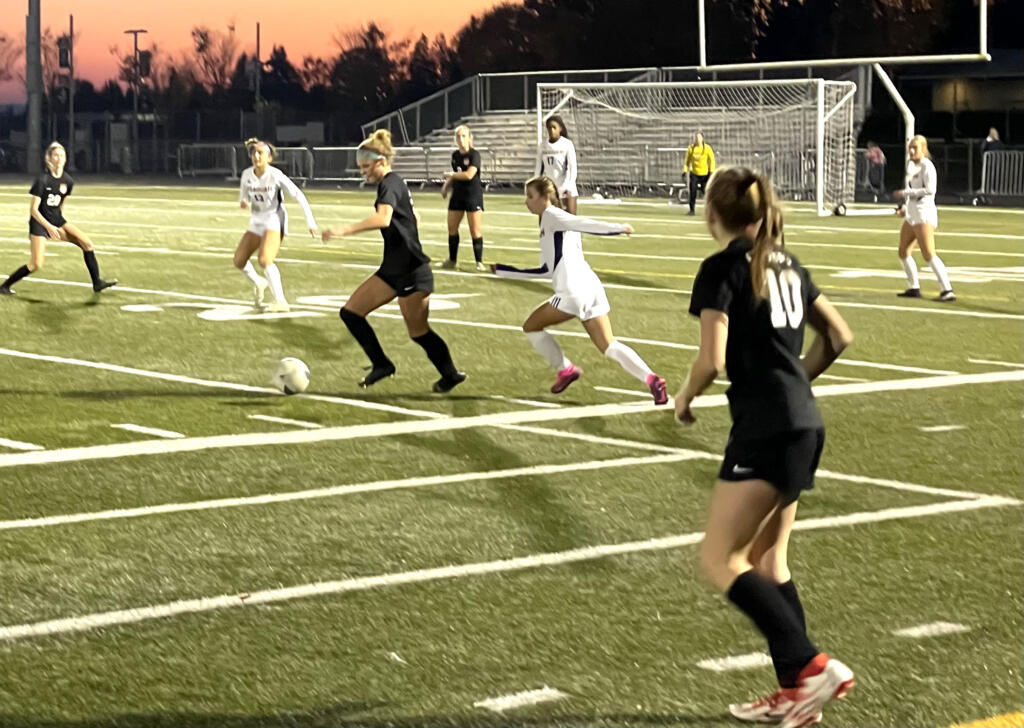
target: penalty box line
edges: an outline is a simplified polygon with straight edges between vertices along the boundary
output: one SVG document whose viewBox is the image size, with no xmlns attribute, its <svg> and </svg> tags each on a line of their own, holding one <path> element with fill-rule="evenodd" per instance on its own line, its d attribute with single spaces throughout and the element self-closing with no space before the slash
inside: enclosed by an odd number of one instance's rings
<svg viewBox="0 0 1024 728">
<path fill-rule="evenodd" d="M 404 585 L 520 571 L 632 554 L 675 549 L 698 544 L 703 536 L 701 532 L 622 543 L 600 545 L 493 561 L 455 565 L 331 581 L 310 583 L 289 587 L 239 594 L 219 595 L 73 617 L 0 627 L 0 642 L 81 632 L 100 628 L 126 625 L 190 614 L 206 613 L 226 609 L 285 602 L 299 599 L 343 594 Z M 919 506 L 893 508 L 796 521 L 794 531 L 820 530 L 990 508 L 1020 505 L 1018 501 L 997 496 L 967 501 L 955 501 Z"/>
</svg>

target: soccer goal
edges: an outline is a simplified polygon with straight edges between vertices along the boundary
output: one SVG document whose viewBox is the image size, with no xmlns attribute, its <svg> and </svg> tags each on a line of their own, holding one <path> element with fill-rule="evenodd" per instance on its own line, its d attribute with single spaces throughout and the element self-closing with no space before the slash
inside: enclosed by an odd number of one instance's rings
<svg viewBox="0 0 1024 728">
<path fill-rule="evenodd" d="M 237 150 L 241 145 L 226 143 L 196 143 L 179 145 L 177 149 L 177 169 L 179 177 L 188 175 L 193 177 L 206 174 L 222 175 L 237 179 L 239 175 L 239 162 Z M 244 148 L 242 154 L 244 160 Z"/>
<path fill-rule="evenodd" d="M 545 120 L 553 115 L 561 116 L 577 149 L 580 194 L 622 195 L 672 192 L 685 182 L 682 171 L 687 147 L 698 130 L 714 150 L 718 165 L 744 165 L 770 175 L 777 192 L 785 199 L 812 201 L 822 216 L 852 201 L 855 188 L 854 82 L 817 79 L 759 81 L 647 83 L 538 84 L 538 143 L 543 137 Z"/>
</svg>

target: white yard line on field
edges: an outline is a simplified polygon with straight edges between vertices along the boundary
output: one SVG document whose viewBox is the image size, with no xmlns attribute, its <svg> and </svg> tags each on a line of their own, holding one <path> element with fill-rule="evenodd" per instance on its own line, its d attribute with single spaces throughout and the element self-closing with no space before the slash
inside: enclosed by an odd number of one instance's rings
<svg viewBox="0 0 1024 728">
<path fill-rule="evenodd" d="M 483 708 L 499 714 L 505 711 L 537 704 L 565 699 L 570 695 L 559 690 L 545 685 L 541 688 L 513 693 L 474 702 L 473 707 Z"/>
<path fill-rule="evenodd" d="M 178 432 L 144 426 L 128 423 L 110 424 L 110 427 L 136 433 L 150 435 L 156 437 L 168 439 L 176 439 L 185 438 L 184 434 Z"/>
<path fill-rule="evenodd" d="M 973 363 L 1014 368 L 1020 368 L 1024 369 L 1024 364 L 1017 362 L 1010 362 L 994 360 L 973 358 L 968 358 L 968 362 Z"/>
<path fill-rule="evenodd" d="M 362 438 L 445 431 L 490 426 L 547 422 L 654 412 L 670 414 L 672 405 L 659 407 L 646 403 L 619 403 L 588 405 L 555 409 L 517 411 L 460 417 L 439 417 L 427 420 L 390 422 L 324 428 L 317 430 L 237 434 L 56 449 L 39 452 L 0 455 L 0 468 L 15 466 L 188 452 L 228 448 L 304 444 Z M 1024 381 L 1024 369 L 1016 371 L 929 377 L 819 386 L 813 389 L 817 397 L 884 392 L 899 392 L 967 385 Z M 693 402 L 694 409 L 726 405 L 726 396 L 721 394 L 701 396 Z M 25 355 L 29 358 L 51 360 L 60 358 Z M 22 355 L 1 348 L 0 354 Z M 219 386 L 219 382 L 207 386 Z"/>
<path fill-rule="evenodd" d="M 954 623 L 942 621 L 938 621 L 892 631 L 894 636 L 906 637 L 916 639 L 950 634 L 965 633 L 971 631 L 969 626 L 959 623 Z"/>
<path fill-rule="evenodd" d="M 606 544 L 493 561 L 463 564 L 331 581 L 309 583 L 288 587 L 238 594 L 224 594 L 160 604 L 51 620 L 0 627 L 0 641 L 6 641 L 81 632 L 99 628 L 132 624 L 184 615 L 333 595 L 461 578 L 510 573 L 543 567 L 551 567 L 631 554 L 670 550 L 698 544 L 704 535 L 700 531 L 673 536 L 613 544 Z M 991 497 L 978 500 L 947 502 L 918 506 L 892 508 L 796 521 L 793 530 L 806 531 L 844 527 L 990 508 L 1020 506 L 1020 501 L 998 497 Z"/>
<path fill-rule="evenodd" d="M 252 419 L 281 424 L 295 426 L 307 429 L 321 429 L 323 425 L 316 423 L 306 421 L 259 414 L 248 415 L 248 419 Z"/>
<path fill-rule="evenodd" d="M 41 446 L 36 444 L 15 440 L 3 438 L 0 438 L 0 447 L 24 451 L 36 451 L 46 449 Z"/>
<path fill-rule="evenodd" d="M 263 505 L 329 498 L 365 493 L 518 478 L 535 477 L 548 475 L 677 462 L 703 457 L 701 452 L 680 450 L 639 457 L 628 457 L 561 464 L 528 466 L 508 469 L 405 478 L 343 485 L 289 492 L 278 492 L 258 495 L 164 504 L 132 508 L 127 508 L 0 521 L 0 531 L 58 526 L 76 523 L 144 517 L 158 515 Z"/>
</svg>

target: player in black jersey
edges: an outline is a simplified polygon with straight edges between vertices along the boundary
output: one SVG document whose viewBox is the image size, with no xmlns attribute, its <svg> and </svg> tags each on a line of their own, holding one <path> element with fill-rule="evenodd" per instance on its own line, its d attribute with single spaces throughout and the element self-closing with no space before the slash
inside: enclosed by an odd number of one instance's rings
<svg viewBox="0 0 1024 728">
<path fill-rule="evenodd" d="M 29 227 L 30 249 L 30 261 L 10 274 L 0 287 L 0 295 L 9 295 L 14 293 L 11 287 L 18 281 L 41 268 L 44 264 L 47 239 L 70 242 L 82 249 L 85 263 L 90 275 L 94 292 L 98 292 L 117 284 L 117 280 L 104 280 L 100 275 L 93 244 L 87 235 L 75 225 L 65 220 L 63 213 L 63 204 L 72 191 L 75 182 L 64 170 L 66 159 L 66 150 L 57 141 L 50 143 L 44 159 L 48 170 L 38 177 L 30 190 L 31 197 Z"/>
<path fill-rule="evenodd" d="M 729 706 L 734 716 L 744 720 L 779 723 L 790 728 L 818 722 L 823 705 L 833 698 L 841 697 L 854 685 L 853 673 L 846 666 L 816 649 L 807 636 L 803 610 L 787 564 L 787 549 L 801 491 L 811 488 L 824 441 L 824 429 L 809 383 L 825 370 L 853 339 L 847 325 L 784 245 L 782 218 L 769 181 L 743 168 L 729 168 L 715 173 L 707 189 L 706 217 L 710 231 L 723 249 L 703 261 L 694 283 L 689 311 L 700 319 L 700 349 L 676 400 L 676 416 L 684 423 L 694 423 L 692 404 L 724 367 L 731 383 L 727 392 L 733 424 L 711 500 L 699 561 L 704 576 L 755 623 L 768 642 L 780 689 L 759 701 Z M 807 322 L 818 335 L 804 357 L 800 357 Z"/>
<path fill-rule="evenodd" d="M 374 214 L 355 224 L 327 229 L 322 234 L 323 241 L 376 229 L 380 229 L 384 242 L 384 255 L 380 268 L 354 291 L 340 311 L 341 319 L 371 360 L 372 370 L 359 384 L 366 387 L 395 374 L 395 365 L 385 354 L 374 331 L 366 319 L 370 313 L 397 298 L 410 338 L 423 348 L 442 377 L 433 384 L 434 392 L 447 392 L 466 379 L 466 374 L 455 369 L 446 342 L 429 327 L 429 297 L 434 288 L 429 259 L 423 252 L 418 235 L 419 214 L 414 209 L 407 184 L 390 167 L 394 155 L 390 132 L 378 129 L 358 147 L 357 155 L 360 171 L 368 181 L 378 185 Z"/>
<path fill-rule="evenodd" d="M 455 140 L 457 148 L 452 155 L 451 163 L 453 172 L 445 172 L 445 180 L 441 192 L 443 198 L 451 194 L 447 217 L 449 257 L 442 264 L 443 268 L 452 269 L 456 267 L 459 243 L 459 227 L 463 216 L 467 217 L 477 271 L 486 270 L 483 259 L 482 214 L 484 209 L 483 200 L 483 187 L 481 179 L 481 157 L 479 152 L 472 147 L 472 135 L 467 125 L 461 125 L 455 129 Z"/>
</svg>

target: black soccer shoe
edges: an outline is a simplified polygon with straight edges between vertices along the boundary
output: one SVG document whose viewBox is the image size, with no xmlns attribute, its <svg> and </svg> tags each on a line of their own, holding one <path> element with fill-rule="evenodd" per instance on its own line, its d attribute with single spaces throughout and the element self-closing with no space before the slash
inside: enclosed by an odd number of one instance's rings
<svg viewBox="0 0 1024 728">
<path fill-rule="evenodd" d="M 0 285 L 0 295 L 13 295 L 16 293 L 12 289 L 4 285 Z"/>
<path fill-rule="evenodd" d="M 106 289 L 118 284 L 118 280 L 114 279 L 110 280 L 106 280 L 101 278 L 98 282 L 93 285 L 94 292 L 99 292 Z"/>
<path fill-rule="evenodd" d="M 456 371 L 455 376 L 450 378 L 446 376 L 442 377 L 433 384 L 432 390 L 437 393 L 446 393 L 450 391 L 456 386 L 466 380 L 467 376 L 465 372 Z"/>
<path fill-rule="evenodd" d="M 388 365 L 380 367 L 374 367 L 359 383 L 360 386 L 365 388 L 373 385 L 380 380 L 394 376 L 396 370 L 394 364 L 390 363 Z"/>
<path fill-rule="evenodd" d="M 913 298 L 921 298 L 922 294 L 920 288 L 907 288 L 904 292 L 896 294 L 898 297 Z"/>
</svg>

